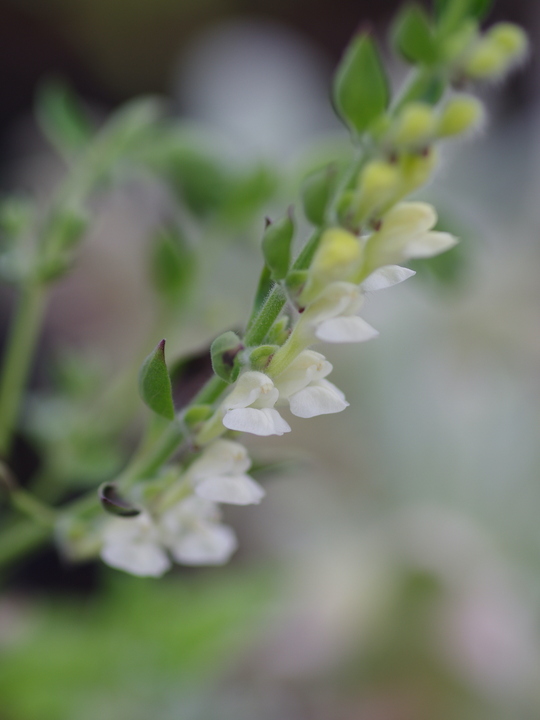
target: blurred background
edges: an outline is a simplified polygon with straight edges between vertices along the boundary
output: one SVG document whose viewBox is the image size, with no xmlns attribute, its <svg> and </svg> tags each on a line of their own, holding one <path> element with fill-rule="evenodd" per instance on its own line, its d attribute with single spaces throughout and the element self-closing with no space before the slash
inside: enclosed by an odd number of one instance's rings
<svg viewBox="0 0 540 720">
<path fill-rule="evenodd" d="M 418 266 L 416 279 L 369 300 L 365 316 L 382 334 L 371 344 L 329 350 L 336 382 L 352 405 L 341 415 L 294 421 L 291 437 L 247 443 L 254 456 L 283 462 L 283 469 L 263 477 L 268 494 L 261 506 L 229 510 L 226 518 L 238 531 L 241 549 L 224 569 L 176 570 L 161 581 L 136 579 L 94 563 L 70 567 L 48 548 L 3 574 L 0 598 L 0 720 L 173 720 L 537 720 L 540 716 L 540 373 L 540 217 L 539 66 L 534 50 L 540 27 L 540 5 L 528 0 L 498 0 L 492 17 L 521 23 L 530 34 L 533 53 L 526 67 L 482 95 L 490 109 L 490 123 L 483 135 L 450 150 L 434 183 L 421 196 L 438 206 L 442 221 L 463 240 L 446 258 Z M 297 194 L 298 182 L 317 148 L 338 147 L 345 137 L 328 101 L 331 75 L 350 36 L 360 24 L 370 23 L 384 44 L 389 21 L 401 4 L 395 0 L 129 0 L 0 0 L 0 190 L 46 198 L 65 170 L 37 128 L 32 110 L 40 83 L 53 76 L 69 83 L 97 123 L 127 100 L 142 94 L 161 95 L 189 130 L 195 124 L 238 169 L 254 168 L 265 189 L 237 232 L 217 212 L 194 238 L 194 280 L 187 305 L 167 335 L 169 358 L 200 352 L 217 333 L 243 325 L 260 261 L 258 245 L 265 215 L 278 216 Z M 59 417 L 45 401 L 59 347 L 66 357 L 86 357 L 100 379 L 141 360 L 162 336 L 145 267 L 152 230 L 170 215 L 170 199 L 159 185 L 133 182 L 96 199 L 94 224 L 73 273 L 54 288 L 33 382 L 38 410 Z M 18 440 L 18 468 L 30 477 L 40 465 L 39 442 Z M 1 290 L 0 333 L 3 338 L 13 298 Z M 405 71 L 389 53 L 388 62 L 396 85 Z"/>
</svg>

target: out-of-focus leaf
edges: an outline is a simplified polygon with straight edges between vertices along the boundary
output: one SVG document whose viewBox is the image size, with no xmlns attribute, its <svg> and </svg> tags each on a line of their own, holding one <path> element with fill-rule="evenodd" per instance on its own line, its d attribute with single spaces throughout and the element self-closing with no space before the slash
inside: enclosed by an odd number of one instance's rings
<svg viewBox="0 0 540 720">
<path fill-rule="evenodd" d="M 151 242 L 150 263 L 150 271 L 153 284 L 157 292 L 169 303 L 178 307 L 184 304 L 195 275 L 195 255 L 192 249 L 186 241 L 179 229 L 175 227 L 162 228 Z"/>
<path fill-rule="evenodd" d="M 285 278 L 289 269 L 291 257 L 291 246 L 295 231 L 292 208 L 283 218 L 273 223 L 269 223 L 264 232 L 262 244 L 262 249 L 266 264 L 271 272 L 273 279 L 277 281 Z"/>
<path fill-rule="evenodd" d="M 404 8 L 395 21 L 392 31 L 393 42 L 398 51 L 410 62 L 430 65 L 438 60 L 437 45 L 428 16 L 422 7 L 415 4 Z"/>
<path fill-rule="evenodd" d="M 117 516 L 126 518 L 138 516 L 142 511 L 133 505 L 119 494 L 115 485 L 111 483 L 105 483 L 100 486 L 98 493 L 101 504 L 104 510 L 109 513 Z"/>
<path fill-rule="evenodd" d="M 38 92 L 36 104 L 36 113 L 38 121 L 43 133 L 60 154 L 67 158 L 85 148 L 93 136 L 94 131 L 91 123 L 74 93 L 62 82 L 53 80 L 42 85 Z"/>
<path fill-rule="evenodd" d="M 24 628 L 16 643 L 2 647 L 0 681 L 1 715 L 18 720 L 85 720 L 98 717 L 104 720 L 127 720 L 160 717 L 162 708 L 181 708 L 198 683 L 209 684 L 225 667 L 231 669 L 263 622 L 265 609 L 276 591 L 272 578 L 260 573 L 241 576 L 229 567 L 223 575 L 216 569 L 209 575 L 157 582 L 116 576 L 109 593 L 91 600 L 27 605 L 20 620 Z"/>
<path fill-rule="evenodd" d="M 491 9 L 494 0 L 434 0 L 435 12 L 438 26 L 441 35 L 445 36 L 457 30 L 465 20 L 470 19 L 480 21 L 486 17 Z"/>
<path fill-rule="evenodd" d="M 342 119 L 355 131 L 360 134 L 366 131 L 373 122 L 385 112 L 389 102 L 389 89 L 387 77 L 374 40 L 369 34 L 363 33 L 354 38 L 349 45 L 337 70 L 334 82 L 333 93 L 335 106 Z"/>
<path fill-rule="evenodd" d="M 172 389 L 171 382 L 165 360 L 165 340 L 162 340 L 144 361 L 139 374 L 139 389 L 141 397 L 147 406 L 156 413 L 172 421 L 175 415 L 172 394 Z"/>
</svg>

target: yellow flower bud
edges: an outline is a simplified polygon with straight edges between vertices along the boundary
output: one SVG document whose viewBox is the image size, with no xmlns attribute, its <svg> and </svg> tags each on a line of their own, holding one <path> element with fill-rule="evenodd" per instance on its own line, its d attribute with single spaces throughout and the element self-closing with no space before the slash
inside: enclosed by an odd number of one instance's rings
<svg viewBox="0 0 540 720">
<path fill-rule="evenodd" d="M 429 142 L 433 134 L 436 122 L 436 118 L 432 107 L 426 103 L 414 102 L 407 105 L 401 113 L 391 134 L 392 140 L 396 146 L 409 147 L 416 147 L 424 145 Z"/>
<path fill-rule="evenodd" d="M 498 78 L 506 72 L 508 65 L 508 60 L 505 52 L 497 44 L 486 37 L 477 43 L 466 61 L 464 69 L 467 76 L 473 79 L 483 80 Z"/>
<path fill-rule="evenodd" d="M 483 104 L 472 96 L 464 95 L 452 98 L 443 109 L 440 116 L 437 128 L 437 135 L 440 137 L 449 137 L 459 135 L 468 131 L 476 129 L 482 125 L 485 116 Z"/>
<path fill-rule="evenodd" d="M 437 152 L 431 147 L 429 151 L 421 155 L 417 154 L 404 154 L 400 157 L 399 164 L 401 179 L 401 197 L 407 195 L 428 182 L 437 162 Z"/>
<path fill-rule="evenodd" d="M 525 55 L 528 48 L 528 41 L 526 33 L 518 26 L 511 23 L 498 23 L 488 31 L 487 36 L 501 51 L 505 53 L 508 60 L 512 63 L 519 62 Z"/>
<path fill-rule="evenodd" d="M 358 187 L 358 202 L 355 214 L 354 220 L 360 223 L 369 218 L 373 217 L 396 193 L 399 187 L 400 179 L 400 172 L 396 165 L 380 160 L 374 160 L 367 164 L 360 176 Z"/>
<path fill-rule="evenodd" d="M 353 234 L 341 228 L 333 228 L 326 230 L 323 234 L 309 270 L 308 280 L 300 299 L 301 304 L 306 304 L 312 300 L 331 282 L 347 280 L 355 274 L 362 260 L 363 250 L 361 243 Z"/>
</svg>

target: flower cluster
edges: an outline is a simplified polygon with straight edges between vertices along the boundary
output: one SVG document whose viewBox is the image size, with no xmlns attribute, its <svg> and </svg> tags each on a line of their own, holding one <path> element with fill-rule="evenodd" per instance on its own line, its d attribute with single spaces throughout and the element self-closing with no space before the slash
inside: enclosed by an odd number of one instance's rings
<svg viewBox="0 0 540 720">
<path fill-rule="evenodd" d="M 160 576 L 171 567 L 171 558 L 184 565 L 219 565 L 227 562 L 238 545 L 233 529 L 220 522 L 221 518 L 218 502 L 240 505 L 257 504 L 266 492 L 246 472 L 252 464 L 244 447 L 235 441 L 220 439 L 208 445 L 197 459 L 170 486 L 158 505 L 132 518 L 112 518 L 106 521 L 102 535 L 101 557 L 110 566 L 141 576 Z"/>
<path fill-rule="evenodd" d="M 452 248 L 458 240 L 449 233 L 436 230 L 437 215 L 432 205 L 405 199 L 430 179 L 438 162 L 436 143 L 479 128 L 484 118 L 484 108 L 477 99 L 461 92 L 445 97 L 440 67 L 446 68 L 447 81 L 456 86 L 465 80 L 496 79 L 522 59 L 528 46 L 523 32 L 513 26 L 503 23 L 482 34 L 477 24 L 468 21 L 465 3 L 457 16 L 442 13 L 433 20 L 421 19 L 429 30 L 418 47 L 410 39 L 419 33 L 418 7 L 406 12 L 398 24 L 395 38 L 403 55 L 419 65 L 420 74 L 396 103 L 390 103 L 387 83 L 373 39 L 366 33 L 354 38 L 339 68 L 334 85 L 335 107 L 355 138 L 362 137 L 362 156 L 340 172 L 330 165 L 307 178 L 301 195 L 305 217 L 316 229 L 294 264 L 290 254 L 295 231 L 293 212 L 265 229 L 262 246 L 265 263 L 248 327 L 243 339 L 230 330 L 215 340 L 211 347 L 212 364 L 220 391 L 175 417 L 162 343 L 144 363 L 143 396 L 151 409 L 173 421 L 183 422 L 197 456 L 186 462 L 172 486 L 165 489 L 136 519 L 117 518 L 106 523 L 100 556 L 109 564 L 139 575 L 160 575 L 171 566 L 171 558 L 184 564 L 219 564 L 227 561 L 237 545 L 232 529 L 220 523 L 219 502 L 241 505 L 259 503 L 265 492 L 248 474 L 250 461 L 242 445 L 230 439 L 235 432 L 261 436 L 281 436 L 292 430 L 280 410 L 286 406 L 294 417 L 307 418 L 341 412 L 349 405 L 343 393 L 328 379 L 333 365 L 312 345 L 363 342 L 374 339 L 379 333 L 360 315 L 366 294 L 391 287 L 415 275 L 406 265 L 410 260 L 433 257 Z"/>
</svg>

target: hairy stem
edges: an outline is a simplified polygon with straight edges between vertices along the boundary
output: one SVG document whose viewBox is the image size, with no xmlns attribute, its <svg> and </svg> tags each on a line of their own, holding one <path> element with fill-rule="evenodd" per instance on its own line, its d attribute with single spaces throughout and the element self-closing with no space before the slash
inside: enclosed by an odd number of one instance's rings
<svg viewBox="0 0 540 720">
<path fill-rule="evenodd" d="M 0 381 L 0 457 L 6 457 L 10 450 L 13 433 L 15 429 L 20 409 L 21 399 L 32 364 L 33 357 L 39 334 L 46 301 L 44 289 L 40 284 L 32 280 L 22 287 L 8 337 L 6 351 Z"/>
</svg>

